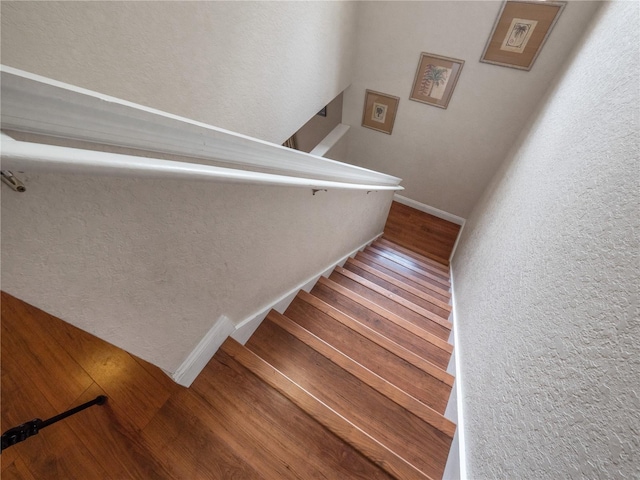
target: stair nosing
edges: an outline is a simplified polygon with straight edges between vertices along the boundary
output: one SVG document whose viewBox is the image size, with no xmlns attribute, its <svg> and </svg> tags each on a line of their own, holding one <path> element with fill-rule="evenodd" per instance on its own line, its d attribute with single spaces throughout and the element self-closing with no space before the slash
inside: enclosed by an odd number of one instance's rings
<svg viewBox="0 0 640 480">
<path fill-rule="evenodd" d="M 393 271 L 398 274 L 423 286 L 425 289 L 430 290 L 449 299 L 450 300 L 451 296 L 451 292 L 435 285 L 421 278 L 414 276 L 408 277 L 406 273 L 395 270 L 393 267 L 384 265 L 379 262 L 379 260 L 371 255 L 371 253 L 365 250 L 357 253 L 356 256 L 361 255 L 365 257 L 368 260 L 376 264 Z M 382 257 L 392 263 L 396 263 L 386 257 Z M 420 274 L 413 272 L 417 275 Z M 374 251 L 373 253 L 377 255 Z M 403 266 L 398 264 L 396 265 Z"/>
<path fill-rule="evenodd" d="M 452 310 L 452 306 L 449 304 L 437 299 L 426 292 L 424 292 L 393 277 L 355 258 L 349 258 L 346 263 L 351 264 L 366 271 L 383 280 L 394 285 L 398 288 L 405 291 L 426 301 L 441 309 L 446 310 L 450 314 Z"/>
<path fill-rule="evenodd" d="M 221 346 L 222 350 L 237 361 L 255 375 L 284 396 L 331 432 L 352 446 L 367 458 L 391 475 L 397 478 L 420 478 L 431 480 L 429 476 L 404 459 L 397 453 L 391 450 L 344 417 L 250 350 L 230 338 Z"/>
<path fill-rule="evenodd" d="M 285 315 L 272 310 L 267 316 L 268 320 L 272 322 L 321 355 L 361 381 L 391 401 L 439 431 L 452 438 L 455 432 L 455 425 L 443 415 L 393 384 L 353 359 L 344 352 L 339 350 Z M 390 396 L 398 393 L 405 398 L 406 402 Z M 333 357 L 329 352 L 334 353 Z"/>
<path fill-rule="evenodd" d="M 389 299 L 423 317 L 433 322 L 450 331 L 451 331 L 453 326 L 452 323 L 436 314 L 425 309 L 376 284 L 360 276 L 355 273 L 338 266 L 336 266 L 333 272 L 340 274 Z"/>
<path fill-rule="evenodd" d="M 394 259 L 394 254 L 387 250 L 383 250 L 374 244 L 371 244 L 364 250 L 369 249 L 380 255 L 413 271 L 420 275 L 421 275 L 438 284 L 441 288 L 449 290 L 451 286 L 450 281 L 446 280 L 416 266 L 411 264 L 412 263 L 397 256 Z"/>
<path fill-rule="evenodd" d="M 310 293 L 301 291 L 297 296 L 300 300 L 309 304 L 318 310 L 327 315 L 351 330 L 359 334 L 427 374 L 432 375 L 430 370 L 434 368 L 445 369 L 424 358 L 370 327 L 318 297 Z M 450 344 L 439 339 L 449 348 L 445 348 L 432 342 L 428 342 L 436 348 L 443 351 L 450 356 L 454 348 Z"/>
<path fill-rule="evenodd" d="M 324 277 L 320 277 L 319 282 L 331 289 L 346 296 L 359 303 L 366 308 L 373 311 L 413 334 L 431 343 L 434 343 L 432 339 L 437 338 L 440 342 L 449 343 L 444 340 L 412 323 L 374 303 L 341 285 Z M 449 386 L 453 387 L 453 376 L 437 366 L 433 365 L 435 372 L 426 372 Z M 380 310 L 385 311 L 384 315 L 370 308 L 371 304 L 376 306 Z"/>
<path fill-rule="evenodd" d="M 450 267 L 434 259 L 428 257 L 403 246 L 395 243 L 383 237 L 381 237 L 371 243 L 381 244 L 384 247 L 392 249 L 406 257 L 411 257 L 416 261 L 424 264 L 434 270 L 438 270 L 439 271 L 448 278 L 450 277 Z"/>
</svg>

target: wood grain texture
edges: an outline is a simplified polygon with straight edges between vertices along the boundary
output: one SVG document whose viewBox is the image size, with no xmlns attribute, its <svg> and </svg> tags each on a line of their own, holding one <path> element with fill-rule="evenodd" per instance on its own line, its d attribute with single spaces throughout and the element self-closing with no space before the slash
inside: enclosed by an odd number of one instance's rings
<svg viewBox="0 0 640 480">
<path fill-rule="evenodd" d="M 446 341 L 449 339 L 451 327 L 450 324 L 442 319 L 434 315 L 438 319 L 435 320 L 415 311 L 415 309 L 402 304 L 385 292 L 381 293 L 374 288 L 371 288 L 360 281 L 355 280 L 348 275 L 344 275 L 340 272 L 335 270 L 328 278 L 387 310 Z"/>
<path fill-rule="evenodd" d="M 422 343 L 423 348 L 418 350 L 420 354 L 416 353 L 396 342 L 381 332 L 387 332 L 390 325 L 386 323 L 383 328 L 379 330 L 372 328 L 365 323 L 363 323 L 339 310 L 317 296 L 301 291 L 295 301 L 304 301 L 342 324 L 397 356 L 419 368 L 426 371 L 429 369 L 424 362 L 426 361 L 442 369 L 446 369 L 453 349 L 451 345 L 445 342 L 437 344 L 431 343 Z"/>
<path fill-rule="evenodd" d="M 351 360 L 340 361 L 346 357 L 330 352 L 320 352 L 308 343 L 314 343 L 308 335 L 304 342 L 305 333 L 302 328 L 276 313 L 271 313 L 252 338 L 248 347 L 280 372 L 358 428 L 431 477 L 438 477 L 442 475 L 452 436 L 444 434 L 432 425 L 421 420 L 397 402 L 399 392 L 396 388 L 391 399 L 368 382 L 375 382 L 375 376 L 362 370 Z M 440 415 L 433 412 L 435 418 Z M 286 325 L 290 330 L 281 327 Z"/>
<path fill-rule="evenodd" d="M 356 448 L 391 475 L 397 478 L 410 479 L 428 479 L 429 477 L 392 451 L 305 390 L 261 358 L 232 339 L 228 339 L 222 346 L 221 350 L 248 369 L 270 386 L 286 397 L 337 436 Z"/>
<path fill-rule="evenodd" d="M 231 478 L 245 479 L 264 478 L 236 449 L 244 439 L 242 435 L 234 434 L 235 429 L 231 428 L 229 422 L 235 420 L 216 413 L 199 395 L 191 391 L 183 391 L 171 397 L 143 431 L 144 439 L 156 450 L 164 453 L 159 459 L 174 478 Z M 274 470 L 271 464 L 266 461 L 260 464 L 264 470 L 264 475 L 281 475 L 285 478 L 286 469 Z M 269 461 L 269 457 L 259 450 L 252 455 L 256 464 L 265 457 Z M 246 446 L 253 446 L 251 442 L 247 440 Z"/>
<path fill-rule="evenodd" d="M 381 268 L 386 273 L 425 291 L 436 298 L 448 303 L 451 298 L 451 291 L 439 287 L 428 281 L 415 272 L 373 252 L 369 251 L 358 252 L 355 258 L 377 268 Z"/>
<path fill-rule="evenodd" d="M 384 238 L 447 266 L 449 265 L 449 259 L 461 226 L 393 201 L 384 230 Z"/>
<path fill-rule="evenodd" d="M 450 290 L 450 282 L 444 279 L 439 275 L 434 273 L 429 269 L 424 267 L 413 261 L 400 256 L 391 250 L 380 246 L 376 244 L 372 244 L 365 250 L 372 251 L 379 255 L 387 258 L 392 261 L 412 270 L 436 286 L 445 290 Z"/>
<path fill-rule="evenodd" d="M 377 269 L 355 259 L 349 258 L 345 264 L 344 268 L 351 271 L 357 275 L 406 300 L 437 315 L 442 318 L 448 320 L 452 309 L 451 305 L 439 300 L 419 289 L 413 287 Z"/>
<path fill-rule="evenodd" d="M 328 302 L 332 302 L 334 298 L 341 303 L 341 307 L 347 303 L 342 298 L 331 296 L 321 292 L 331 290 L 350 300 L 348 306 L 353 306 L 354 310 L 347 308 L 350 311 L 361 312 L 356 315 L 358 319 L 366 320 L 373 318 L 377 326 L 387 322 L 393 323 L 413 336 L 435 345 L 444 350 L 449 348 L 446 340 L 425 330 L 419 326 L 382 307 L 376 303 L 341 285 L 331 280 L 323 277 L 318 282 L 311 293 Z M 400 337 L 400 333 L 395 330 L 388 330 L 383 326 L 381 332 L 388 334 L 393 331 Z M 364 308 L 356 308 L 356 305 Z M 373 312 L 373 316 L 368 312 Z"/>
<path fill-rule="evenodd" d="M 337 266 L 334 271 L 335 272 L 357 282 L 375 292 L 420 315 L 450 330 L 452 328 L 452 324 L 447 319 L 427 310 L 415 303 L 383 287 L 378 284 L 367 279 L 347 269 Z"/>
<path fill-rule="evenodd" d="M 349 373 L 425 422 L 452 438 L 455 431 L 455 425 L 440 414 L 428 407 L 365 367 L 356 362 L 346 354 L 335 348 L 310 332 L 300 326 L 287 317 L 275 311 L 271 311 L 266 318 L 282 329 L 339 366 Z"/>
<path fill-rule="evenodd" d="M 329 316 L 312 306 L 303 302 L 293 301 L 285 315 L 310 332 L 341 351 L 349 353 L 350 358 L 357 362 L 438 412 L 443 414 L 452 386 L 453 378 L 443 370 L 428 362 L 424 361 L 419 368 L 401 358 L 341 324 Z"/>
<path fill-rule="evenodd" d="M 2 470 L 2 479 L 5 480 L 36 480 L 36 479 L 21 458 L 17 457 L 13 461 L 8 464 L 7 468 Z M 3 452 L 2 454 L 3 458 L 6 453 Z"/>
<path fill-rule="evenodd" d="M 413 261 L 421 265 L 446 279 L 450 279 L 450 272 L 449 267 L 417 253 L 398 244 L 394 243 L 383 237 L 381 237 L 372 244 L 376 246 L 389 248 L 397 254 Z"/>
<path fill-rule="evenodd" d="M 9 296 L 2 293 L 2 317 L 7 320 L 2 322 L 2 362 L 17 363 L 22 374 L 38 386 L 41 393 L 56 411 L 60 411 L 68 409 L 78 397 L 83 392 L 92 384 L 92 379 L 76 362 L 66 351 L 56 348 L 50 341 L 49 337 L 35 324 L 26 304 L 9 301 Z M 39 351 L 38 356 L 25 355 L 18 361 L 22 352 Z M 49 367 L 44 370 L 43 365 Z"/>
<path fill-rule="evenodd" d="M 350 445 L 331 433 L 287 397 L 252 373 L 228 354 L 225 345 L 234 341 L 229 339 L 217 353 L 203 375 L 199 376 L 194 385 L 196 391 L 213 410 L 213 414 L 224 421 L 224 433 L 235 448 L 242 452 L 241 456 L 267 478 L 355 478 L 359 479 L 376 478 L 388 478 L 387 474 L 367 459 Z M 236 343 L 237 348 L 249 355 L 253 355 L 247 349 Z"/>
</svg>

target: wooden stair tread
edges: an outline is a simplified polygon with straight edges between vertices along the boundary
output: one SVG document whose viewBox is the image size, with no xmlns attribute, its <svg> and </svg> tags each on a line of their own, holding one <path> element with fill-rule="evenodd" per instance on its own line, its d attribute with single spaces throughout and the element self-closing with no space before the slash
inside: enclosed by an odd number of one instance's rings
<svg viewBox="0 0 640 480">
<path fill-rule="evenodd" d="M 375 376 L 344 355 L 329 351 L 320 342 L 314 341 L 313 335 L 286 317 L 272 311 L 247 344 L 247 348 L 255 353 L 297 385 L 371 437 L 423 472 L 432 477 L 440 476 L 446 462 L 446 456 L 452 437 L 423 421 L 395 401 L 404 393 L 396 389 L 392 400 L 365 380 L 375 383 Z M 442 416 L 432 411 L 433 419 Z M 321 353 L 315 347 L 326 350 Z M 429 448 L 422 447 L 429 444 Z"/>
<path fill-rule="evenodd" d="M 299 325 L 339 350 L 346 353 L 349 357 L 439 413 L 443 415 L 453 384 L 453 377 L 444 370 L 426 361 L 418 362 L 419 367 L 407 361 L 345 326 L 330 316 L 311 305 L 299 299 L 295 299 L 284 314 Z"/>
<path fill-rule="evenodd" d="M 447 436 L 452 438 L 455 432 L 455 425 L 441 414 L 432 409 L 367 368 L 358 363 L 345 353 L 340 351 L 302 327 L 291 319 L 272 310 L 268 317 L 273 322 L 312 348 L 388 398 Z"/>
<path fill-rule="evenodd" d="M 349 312 L 358 312 L 357 318 L 367 320 L 372 318 L 369 312 L 374 313 L 373 320 L 375 325 L 381 325 L 380 319 L 391 323 L 403 330 L 409 333 L 408 337 L 414 336 L 432 344 L 443 350 L 447 351 L 451 346 L 448 341 L 432 333 L 394 313 L 340 284 L 335 282 L 329 278 L 321 277 L 311 293 L 327 300 L 327 302 L 334 301 L 334 296 L 328 297 L 321 293 L 323 288 L 337 293 L 341 296 L 345 297 L 350 301 L 345 303 L 341 297 L 337 299 L 342 309 L 347 305 Z M 381 330 L 385 335 L 393 335 L 393 338 L 401 338 L 405 340 L 407 336 L 400 336 L 404 332 L 394 331 L 384 328 Z M 415 344 L 403 341 L 402 345 L 408 348 Z M 355 308 L 359 305 L 368 311 L 368 312 L 362 312 L 362 308 Z"/>
<path fill-rule="evenodd" d="M 425 330 L 447 341 L 450 335 L 451 327 L 451 323 L 413 304 L 409 305 L 400 298 L 390 292 L 382 291 L 378 286 L 359 277 L 352 272 L 346 271 L 338 267 L 330 274 L 329 279 L 353 291 L 359 295 L 398 315 Z"/>
<path fill-rule="evenodd" d="M 437 299 L 431 295 L 381 271 L 381 270 L 366 264 L 357 259 L 349 258 L 344 266 L 345 269 L 350 270 L 358 275 L 403 298 L 445 319 L 449 318 L 452 308 L 450 304 Z"/>
<path fill-rule="evenodd" d="M 452 329 L 452 324 L 447 319 L 427 310 L 422 307 L 395 293 L 347 269 L 338 266 L 334 269 L 334 273 L 337 273 L 346 277 L 393 301 L 402 306 L 450 330 Z"/>
<path fill-rule="evenodd" d="M 221 437 L 242 458 L 267 478 L 302 478 L 343 476 L 349 478 L 389 478 L 351 446 L 339 440 L 307 413 L 304 402 L 291 401 L 291 386 L 265 362 L 230 338 L 224 344 L 192 386 L 194 393 L 207 404 L 207 408 L 200 411 L 211 430 Z M 260 375 L 271 371 L 268 382 Z"/>
<path fill-rule="evenodd" d="M 450 291 L 435 285 L 427 279 L 423 278 L 415 272 L 382 256 L 378 255 L 374 252 L 365 250 L 356 254 L 355 258 L 378 268 L 382 267 L 386 273 L 395 277 L 403 281 L 409 281 L 412 285 L 425 290 L 428 293 L 438 299 L 448 303 L 451 297 Z"/>
<path fill-rule="evenodd" d="M 384 238 L 429 258 L 433 259 L 445 265 L 449 265 L 448 260 L 451 255 L 453 247 L 460 231 L 461 226 L 394 201 L 391 206 L 384 230 Z"/>
<path fill-rule="evenodd" d="M 423 265 L 443 275 L 448 279 L 450 276 L 450 270 L 448 266 L 411 250 L 389 240 L 383 237 L 382 237 L 372 243 L 375 245 L 391 249 L 396 254 Z"/>
<path fill-rule="evenodd" d="M 321 298 L 327 295 L 316 296 L 318 291 L 325 287 L 320 286 L 313 290 L 314 294 L 307 293 L 303 291 L 299 292 L 298 299 L 307 303 L 338 321 L 348 328 L 356 332 L 399 357 L 428 373 L 428 369 L 424 363 L 425 361 L 444 370 L 448 367 L 453 347 L 440 339 L 438 343 L 423 342 L 416 352 L 393 340 L 393 335 L 389 335 L 390 328 L 396 325 L 385 320 L 383 327 L 378 328 L 380 323 L 361 321 L 357 316 L 351 316 L 343 310 L 336 309 L 332 304 L 340 304 L 334 301 L 338 296 L 337 292 L 327 299 L 331 304 Z M 418 338 L 412 335 L 413 338 Z"/>
<path fill-rule="evenodd" d="M 415 272 L 435 285 L 447 291 L 450 289 L 451 285 L 449 280 L 443 278 L 429 269 L 425 268 L 413 261 L 404 258 L 398 255 L 389 249 L 373 244 L 365 248 L 365 251 L 369 251 L 373 252 L 405 267 Z"/>
<path fill-rule="evenodd" d="M 405 349 L 443 369 L 447 369 L 453 348 L 449 343 L 434 335 L 425 331 L 390 312 L 385 312 L 388 316 L 384 316 L 360 302 L 355 300 L 324 284 L 319 282 L 311 291 L 313 298 L 317 298 L 325 304 L 333 305 L 332 309 L 337 310 L 347 317 L 353 319 L 364 326 Z M 300 292 L 298 296 L 309 303 L 313 303 Z M 333 310 L 327 311 L 325 308 L 313 305 L 328 314 Z M 361 335 L 365 335 L 357 329 L 347 324 L 350 329 L 358 331 Z M 334 288 L 342 288 L 341 285 L 334 284 Z M 371 303 L 371 307 L 381 309 L 376 305 Z M 365 298 L 360 297 L 361 300 L 366 302 Z M 390 350 L 386 345 L 386 350 Z"/>
<path fill-rule="evenodd" d="M 265 456 L 263 450 L 252 447 L 253 452 L 244 452 L 242 448 L 243 441 L 250 445 L 249 440 L 245 435 L 241 423 L 236 431 L 230 431 L 222 416 L 193 391 L 183 391 L 168 400 L 155 417 L 145 428 L 142 435 L 150 444 L 164 452 L 160 459 L 174 478 L 263 478 L 263 474 L 286 474 L 273 460 L 275 456 L 271 455 Z M 185 408 L 191 413 L 187 423 L 181 413 Z M 215 458 L 217 461 L 211 463 L 199 461 L 203 457 Z M 154 478 L 153 472 L 146 478 Z"/>
<path fill-rule="evenodd" d="M 253 352 L 229 338 L 222 346 L 221 350 L 251 372 L 264 382 L 280 393 L 339 438 L 351 445 L 377 465 L 391 475 L 397 478 L 415 479 L 426 479 L 431 478 L 404 459 L 389 449 L 305 390 Z"/>
</svg>

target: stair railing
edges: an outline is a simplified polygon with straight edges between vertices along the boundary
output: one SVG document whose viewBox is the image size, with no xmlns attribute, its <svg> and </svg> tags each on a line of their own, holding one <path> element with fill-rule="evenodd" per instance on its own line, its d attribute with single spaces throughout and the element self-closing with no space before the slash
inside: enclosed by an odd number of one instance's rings
<svg viewBox="0 0 640 480">
<path fill-rule="evenodd" d="M 2 135 L 2 169 L 14 172 L 24 170 L 49 173 L 76 173 L 212 180 L 222 182 L 249 183 L 311 188 L 315 190 L 344 189 L 373 191 L 388 190 L 402 190 L 400 178 L 291 149 L 119 99 L 5 66 L 0 66 L 2 97 L 2 131 L 66 139 L 122 148 L 141 150 L 151 157 L 76 148 L 21 140 L 12 133 Z M 166 156 L 180 156 L 182 160 L 154 158 L 153 152 Z"/>
</svg>

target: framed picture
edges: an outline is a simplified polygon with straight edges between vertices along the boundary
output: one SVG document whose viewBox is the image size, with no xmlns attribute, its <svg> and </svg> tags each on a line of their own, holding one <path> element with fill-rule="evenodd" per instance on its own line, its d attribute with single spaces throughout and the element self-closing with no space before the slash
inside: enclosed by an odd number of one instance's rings
<svg viewBox="0 0 640 480">
<path fill-rule="evenodd" d="M 393 96 L 370 90 L 366 90 L 362 124 L 365 127 L 389 134 L 391 135 L 399 103 L 399 97 Z"/>
<path fill-rule="evenodd" d="M 502 6 L 480 60 L 482 62 L 529 71 L 532 67 L 545 42 L 563 10 L 567 2 L 507 0 Z"/>
<path fill-rule="evenodd" d="M 464 64 L 464 60 L 450 58 L 423 52 L 420 56 L 412 90 L 409 99 L 445 109 L 447 108 Z"/>
</svg>

